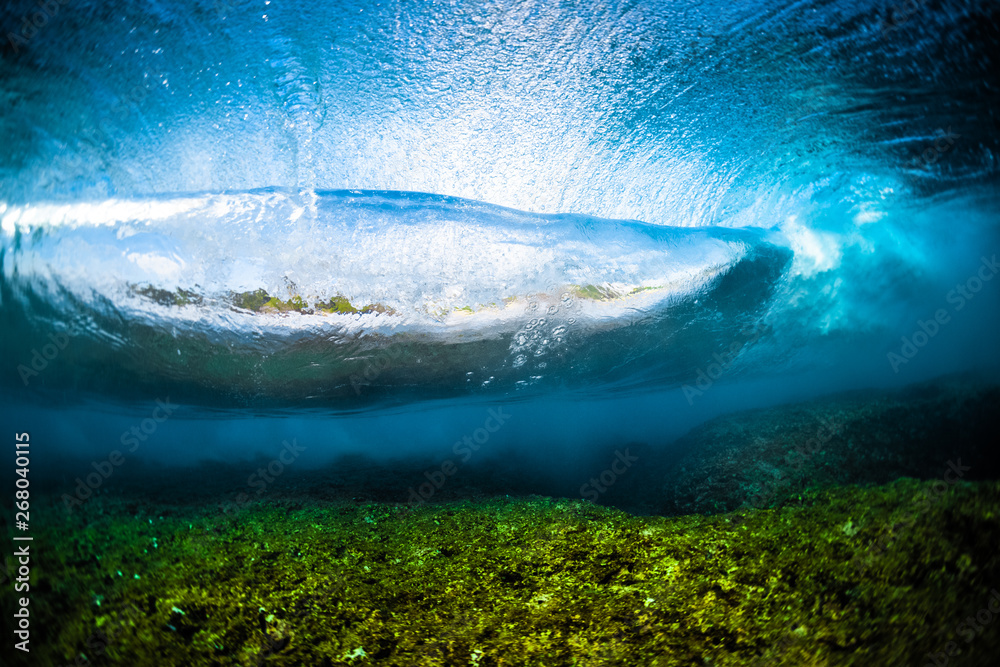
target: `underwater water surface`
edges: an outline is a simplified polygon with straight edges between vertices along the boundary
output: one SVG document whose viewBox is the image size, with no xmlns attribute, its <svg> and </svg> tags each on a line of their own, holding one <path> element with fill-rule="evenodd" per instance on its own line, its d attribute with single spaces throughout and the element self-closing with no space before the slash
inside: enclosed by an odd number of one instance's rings
<svg viewBox="0 0 1000 667">
<path fill-rule="evenodd" d="M 1000 656 L 999 458 L 1000 194 L 998 187 L 1000 13 L 992 1 L 579 1 L 299 2 L 281 0 L 107 3 L 23 0 L 0 9 L 0 411 L 11 449 L 3 478 L 3 665 L 190 665 L 993 665 Z"/>
</svg>

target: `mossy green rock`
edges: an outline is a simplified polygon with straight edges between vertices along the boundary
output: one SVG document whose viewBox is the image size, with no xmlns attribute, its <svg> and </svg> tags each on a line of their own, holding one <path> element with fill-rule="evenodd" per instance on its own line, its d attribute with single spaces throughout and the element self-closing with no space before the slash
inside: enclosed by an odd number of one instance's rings
<svg viewBox="0 0 1000 667">
<path fill-rule="evenodd" d="M 1000 482 L 955 483 L 929 503 L 921 501 L 934 484 L 904 479 L 878 488 L 845 487 L 803 496 L 801 505 L 712 516 L 638 517 L 584 502 L 533 497 L 466 501 L 418 507 L 381 504 L 322 504 L 292 497 L 249 505 L 230 515 L 204 506 L 155 505 L 142 496 L 96 497 L 71 513 L 55 498 L 33 504 L 32 664 L 67 664 L 82 653 L 92 664 L 261 665 L 747 665 L 841 665 L 924 664 L 926 655 L 955 640 L 961 650 L 952 665 L 987 665 L 1000 651 L 1000 614 L 966 643 L 955 626 L 987 605 L 993 589 L 1000 587 Z M 13 590 L 6 585 L 0 598 L 5 615 L 13 609 Z"/>
<path fill-rule="evenodd" d="M 230 299 L 233 306 L 237 308 L 258 312 L 263 308 L 264 304 L 268 302 L 271 298 L 266 291 L 262 289 L 251 292 L 234 293 L 230 295 Z"/>
<path fill-rule="evenodd" d="M 1000 387 L 979 385 L 957 377 L 940 379 L 895 391 L 860 391 L 829 396 L 803 403 L 725 415 L 699 426 L 671 446 L 683 455 L 662 475 L 662 503 L 656 506 L 656 513 L 665 515 L 727 512 L 742 507 L 775 507 L 794 499 L 802 490 L 856 484 L 883 484 L 898 478 L 939 479 L 950 470 L 949 462 L 962 462 L 964 479 L 997 479 L 1000 475 L 1000 457 L 993 443 L 999 425 Z"/>
<path fill-rule="evenodd" d="M 136 294 L 151 300 L 163 306 L 178 306 L 197 305 L 203 303 L 203 298 L 198 293 L 180 288 L 172 291 L 156 288 L 150 285 L 144 286 L 132 286 L 132 291 Z"/>
<path fill-rule="evenodd" d="M 393 309 L 382 304 L 369 304 L 359 309 L 352 305 L 347 298 L 339 295 L 324 301 L 319 301 L 312 305 L 300 295 L 294 295 L 286 300 L 270 296 L 264 289 L 259 289 L 253 292 L 231 293 L 229 299 L 231 305 L 237 308 L 263 314 L 274 314 L 292 312 L 296 312 L 304 314 L 313 314 L 317 312 L 324 314 L 396 314 Z"/>
</svg>

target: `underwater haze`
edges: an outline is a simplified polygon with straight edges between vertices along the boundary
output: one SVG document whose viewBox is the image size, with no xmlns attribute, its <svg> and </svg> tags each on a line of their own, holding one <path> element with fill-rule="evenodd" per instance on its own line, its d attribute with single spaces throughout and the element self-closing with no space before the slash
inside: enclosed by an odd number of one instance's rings
<svg viewBox="0 0 1000 667">
<path fill-rule="evenodd" d="M 1000 6 L 987 0 L 537 2 L 533 0 L 388 2 L 21 0 L 0 9 L 0 414 L 15 454 L 1 476 L 10 554 L 33 532 L 32 606 L 19 604 L 8 563 L 2 610 L 15 626 L 0 652 L 14 664 L 576 664 L 988 664 L 1000 654 L 1000 630 L 981 620 L 968 647 L 951 616 L 928 621 L 928 609 L 987 610 L 1000 568 L 988 545 L 998 508 L 996 434 L 1000 372 Z M 744 591 L 712 579 L 693 553 L 737 554 L 731 569 L 763 567 Z M 886 524 L 951 540 L 948 557 L 905 550 Z M 897 559 L 842 580 L 838 567 L 874 543 Z M 945 475 L 944 501 L 909 521 L 897 513 Z M 748 528 L 765 543 L 713 546 L 717 533 Z M 510 535 L 520 535 L 536 558 L 511 566 Z M 778 533 L 798 521 L 829 528 L 833 536 Z M 675 541 L 631 554 L 661 529 Z M 912 574 L 917 562 L 957 578 Z M 425 565 L 430 552 L 446 553 L 452 565 Z M 669 592 L 641 587 L 678 576 Z M 25 499 L 37 519 L 19 526 Z M 31 608 L 30 630 L 12 613 Z M 800 572 L 779 586 L 768 577 Z"/>
</svg>

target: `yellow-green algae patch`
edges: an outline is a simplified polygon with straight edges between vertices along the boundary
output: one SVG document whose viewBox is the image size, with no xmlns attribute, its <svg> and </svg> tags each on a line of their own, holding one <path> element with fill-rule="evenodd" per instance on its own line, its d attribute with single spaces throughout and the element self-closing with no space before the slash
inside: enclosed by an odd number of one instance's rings
<svg viewBox="0 0 1000 667">
<path fill-rule="evenodd" d="M 301 312 L 308 308 L 308 304 L 300 296 L 296 295 L 284 301 L 275 297 L 270 297 L 261 307 L 260 312 L 285 312 L 292 311 Z"/>
<path fill-rule="evenodd" d="M 367 314 L 376 313 L 393 315 L 397 312 L 389 306 L 379 303 L 370 303 L 358 308 L 344 295 L 336 295 L 325 300 L 311 302 L 297 293 L 285 299 L 270 295 L 264 288 L 252 291 L 240 292 L 230 292 L 227 298 L 229 304 L 235 308 L 259 314 L 277 314 L 291 312 L 307 314 Z M 149 286 L 133 287 L 134 293 L 166 306 L 179 306 L 202 303 L 203 297 L 194 292 L 182 289 L 170 291 Z M 570 285 L 565 289 L 576 298 L 593 301 L 608 301 L 661 288 L 653 286 L 634 288 L 626 293 L 619 293 L 609 286 L 588 285 Z M 494 302 L 487 304 L 457 306 L 451 311 L 459 314 L 473 314 L 479 309 L 498 309 L 500 304 Z M 506 306 L 519 300 L 514 296 L 507 296 L 500 301 Z M 443 316 L 450 312 L 443 309 L 436 315 Z"/>
<path fill-rule="evenodd" d="M 582 286 L 576 285 L 570 285 L 569 290 L 575 297 L 595 301 L 609 301 L 620 298 L 634 295 L 649 291 L 654 291 L 662 288 L 662 286 L 652 286 L 636 287 L 626 292 L 620 292 L 608 285 L 599 285 L 587 284 Z"/>
<path fill-rule="evenodd" d="M 575 297 L 593 300 L 609 300 L 619 295 L 608 287 L 602 286 L 597 286 L 590 284 L 580 286 L 571 286 L 571 290 Z"/>
<path fill-rule="evenodd" d="M 656 286 L 636 287 L 624 292 L 617 291 L 609 285 L 599 285 L 588 284 L 584 285 L 568 285 L 558 290 L 553 294 L 540 293 L 530 294 L 525 300 L 529 302 L 537 298 L 555 303 L 556 299 L 561 293 L 563 297 L 568 295 L 578 299 L 597 302 L 608 302 L 646 292 L 662 289 L 662 286 Z M 484 310 L 496 311 L 523 300 L 515 296 L 506 296 L 498 302 L 481 303 L 474 306 L 466 305 L 453 307 L 451 311 L 442 308 L 434 312 L 436 316 L 443 317 L 449 314 L 468 315 Z"/>
<path fill-rule="evenodd" d="M 326 313 L 353 314 L 357 313 L 364 314 L 376 313 L 393 314 L 397 312 L 392 308 L 379 303 L 368 304 L 359 309 L 353 306 L 347 298 L 338 295 L 329 299 L 325 302 L 319 302 L 314 306 L 318 310 Z"/>
<path fill-rule="evenodd" d="M 637 517 L 577 500 L 502 498 L 417 507 L 380 504 L 323 504 L 295 498 L 250 504 L 232 517 L 209 509 L 152 505 L 143 500 L 97 496 L 70 514 L 55 500 L 33 512 L 32 664 L 68 664 L 82 654 L 94 664 L 273 665 L 853 665 L 918 664 L 953 640 L 961 645 L 955 665 L 984 665 L 1000 651 L 1000 618 L 967 643 L 955 635 L 956 625 L 985 606 L 1000 583 L 1000 561 L 995 540 L 1000 531 L 1000 483 L 957 483 L 925 510 L 920 521 L 897 531 L 886 550 L 872 553 L 868 544 L 889 534 L 931 484 L 904 479 L 878 488 L 845 487 L 804 496 L 802 506 L 710 516 Z M 2 592 L 3 613 L 13 608 L 11 587 Z"/>
<path fill-rule="evenodd" d="M 287 300 L 273 296 L 263 289 L 241 292 L 229 292 L 225 299 L 233 308 L 266 315 L 289 313 L 335 315 L 378 314 L 396 315 L 398 311 L 382 303 L 370 303 L 360 307 L 356 306 L 346 297 L 339 294 L 324 300 L 311 301 L 298 294 L 292 294 Z M 131 285 L 130 289 L 133 293 L 165 306 L 181 306 L 202 304 L 205 298 L 198 293 L 180 288 L 169 290 L 154 287 L 150 285 L 140 286 Z M 589 301 L 606 302 L 662 288 L 657 286 L 636 287 L 627 292 L 618 292 L 609 285 L 569 285 L 563 289 L 576 298 Z M 443 318 L 450 312 L 459 315 L 469 315 L 483 309 L 494 310 L 501 308 L 499 303 L 493 302 L 486 304 L 456 306 L 450 311 L 441 309 L 433 314 Z M 501 299 L 502 307 L 518 301 L 518 297 L 508 296 Z"/>
<path fill-rule="evenodd" d="M 271 296 L 263 288 L 252 292 L 231 293 L 228 300 L 234 307 L 262 314 L 270 314 L 292 312 L 311 314 L 318 312 L 325 314 L 368 314 L 372 313 L 395 314 L 396 310 L 382 304 L 376 303 L 366 305 L 361 308 L 354 307 L 346 297 L 339 295 L 330 298 L 325 301 L 317 301 L 311 304 L 300 295 L 294 295 L 285 300 Z"/>
<path fill-rule="evenodd" d="M 336 296 L 325 302 L 317 303 L 316 308 L 321 311 L 331 313 L 352 314 L 360 311 L 352 305 L 349 300 L 341 296 Z"/>
<path fill-rule="evenodd" d="M 248 292 L 234 293 L 230 295 L 230 301 L 234 307 L 257 312 L 269 301 L 270 297 L 264 289 L 259 289 L 252 292 Z"/>
</svg>

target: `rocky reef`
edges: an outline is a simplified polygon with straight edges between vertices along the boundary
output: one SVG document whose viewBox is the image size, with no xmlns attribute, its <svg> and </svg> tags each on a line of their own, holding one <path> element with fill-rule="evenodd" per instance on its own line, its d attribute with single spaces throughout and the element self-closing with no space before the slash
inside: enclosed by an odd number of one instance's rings
<svg viewBox="0 0 1000 667">
<path fill-rule="evenodd" d="M 1000 531 L 1000 482 L 957 482 L 937 494 L 934 483 L 901 480 L 875 488 L 846 487 L 804 494 L 801 505 L 771 510 L 746 509 L 711 516 L 637 517 L 582 501 L 530 497 L 451 502 L 417 507 L 375 503 L 320 503 L 290 498 L 248 503 L 234 513 L 195 505 L 151 503 L 142 497 L 97 497 L 71 513 L 55 501 L 34 520 L 45 532 L 35 537 L 34 638 L 29 664 L 340 665 L 568 665 L 925 664 L 928 656 L 956 647 L 955 665 L 987 665 L 1000 651 L 1000 600 L 1000 559 L 995 540 Z M 2 593 L 4 614 L 13 606 L 8 585 Z"/>
<path fill-rule="evenodd" d="M 801 491 L 850 484 L 882 484 L 903 477 L 931 480 L 944 478 L 1000 479 L 1000 455 L 993 444 L 1000 422 L 1000 387 L 977 384 L 959 376 L 915 385 L 902 390 L 851 392 L 797 404 L 724 416 L 698 427 L 673 445 L 660 462 L 663 504 L 655 505 L 654 512 L 670 515 L 725 512 L 742 507 L 773 507 L 796 501 Z"/>
</svg>

